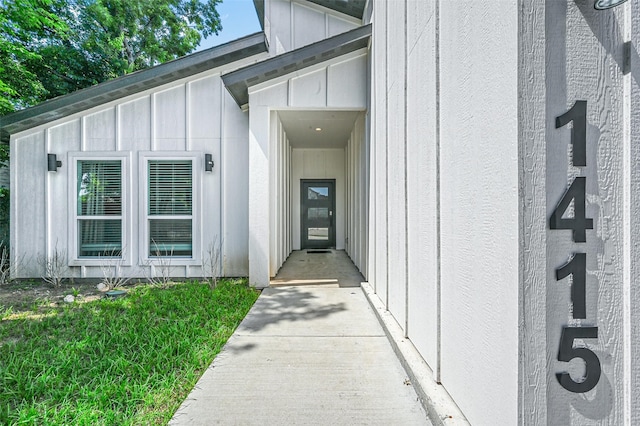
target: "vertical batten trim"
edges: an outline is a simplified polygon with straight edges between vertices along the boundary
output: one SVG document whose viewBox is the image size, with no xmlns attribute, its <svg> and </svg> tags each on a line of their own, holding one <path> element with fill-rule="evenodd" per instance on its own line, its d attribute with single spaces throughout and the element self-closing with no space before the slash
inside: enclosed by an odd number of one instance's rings
<svg viewBox="0 0 640 426">
<path fill-rule="evenodd" d="M 404 99 L 404 152 L 404 193 L 405 207 L 404 205 L 405 227 L 404 239 L 405 247 L 405 308 L 405 337 L 409 337 L 409 247 L 408 243 L 409 227 L 409 218 L 408 211 L 409 207 L 408 192 L 408 128 L 408 122 L 407 118 L 408 110 L 408 98 L 407 93 L 408 77 L 408 49 L 407 14 L 408 4 L 405 0 L 404 9 Z"/>
<path fill-rule="evenodd" d="M 385 214 L 386 218 L 385 229 L 386 236 L 385 241 L 385 261 L 386 265 L 385 306 L 386 311 L 389 311 L 389 221 L 388 217 L 389 209 L 389 163 L 388 152 L 389 130 L 389 112 L 388 89 L 389 84 L 388 80 L 389 76 L 388 69 L 388 57 L 389 43 L 388 30 L 389 28 L 388 23 L 389 19 L 388 15 L 389 11 L 388 2 L 385 2 L 385 21 L 384 25 L 385 29 L 385 99 L 385 156 Z"/>
<path fill-rule="evenodd" d="M 290 42 L 289 51 L 297 49 L 296 48 L 295 31 L 294 6 L 293 2 L 289 2 L 289 11 L 290 15 L 289 16 L 290 22 L 289 31 L 290 35 L 289 42 Z"/>
<path fill-rule="evenodd" d="M 115 149 L 116 151 L 120 151 L 122 150 L 121 143 L 121 135 L 120 116 L 120 112 L 121 104 L 116 104 L 114 108 L 114 112 L 115 116 L 114 119 L 115 145 Z"/>
<path fill-rule="evenodd" d="M 435 78 L 436 94 L 435 98 L 436 108 L 435 128 L 436 140 L 436 250 L 437 254 L 436 273 L 436 308 L 437 312 L 436 335 L 436 367 L 434 370 L 436 383 L 441 383 L 442 331 L 442 293 L 441 289 L 442 283 L 442 265 L 441 252 L 442 248 L 441 227 L 441 154 L 440 150 L 441 138 L 441 108 L 440 101 L 441 91 L 440 34 L 440 0 L 437 0 L 435 4 Z"/>
<path fill-rule="evenodd" d="M 86 115 L 84 115 L 79 119 L 80 131 L 80 143 L 81 147 L 80 150 L 84 152 L 85 151 L 86 151 L 86 119 L 87 119 Z M 48 137 L 49 127 L 45 132 L 47 136 L 46 135 L 47 145 L 47 149 L 49 149 L 48 144 Z"/>
<path fill-rule="evenodd" d="M 192 147 L 191 134 L 191 110 L 190 106 L 191 84 L 193 82 L 186 82 L 184 86 L 185 108 L 185 113 L 184 117 L 185 121 L 185 147 L 186 151 L 191 151 Z M 188 267 L 187 269 L 187 276 L 188 274 Z"/>
<path fill-rule="evenodd" d="M 150 151 L 155 151 L 156 145 L 156 125 L 155 127 L 156 119 L 156 93 L 152 93 L 149 98 L 150 100 Z"/>
<path fill-rule="evenodd" d="M 632 365 L 632 336 L 631 293 L 631 265 L 632 259 L 631 236 L 632 230 L 631 219 L 632 211 L 631 207 L 632 203 L 631 189 L 633 184 L 633 166 L 631 158 L 631 94 L 632 88 L 631 73 L 623 69 L 622 73 L 623 87 L 623 174 L 624 178 L 623 191 L 623 319 L 623 377 L 632 377 L 633 370 Z M 632 425 L 632 401 L 633 395 L 632 380 L 624 380 L 623 387 L 623 416 L 625 425 Z M 626 3 L 623 10 L 623 50 L 631 43 L 631 3 Z"/>
<path fill-rule="evenodd" d="M 329 16 L 325 11 L 324 15 L 325 25 L 324 31 L 325 29 L 324 35 L 324 39 L 329 38 Z"/>
<path fill-rule="evenodd" d="M 225 268 L 225 244 L 226 218 L 225 211 L 226 189 L 224 175 L 225 172 L 222 159 L 225 159 L 225 110 L 226 106 L 225 99 L 225 90 L 222 84 L 222 79 L 218 77 L 216 80 L 219 86 L 220 104 L 219 118 L 220 120 L 218 144 L 219 152 L 219 158 L 214 160 L 218 165 L 217 170 L 214 164 L 214 177 L 217 171 L 219 182 L 219 220 L 217 232 L 217 241 L 214 243 L 219 247 L 220 255 L 218 260 L 219 264 L 219 270 L 224 277 L 228 274 Z M 247 131 L 249 134 L 250 130 L 248 127 Z"/>
<path fill-rule="evenodd" d="M 51 222 L 51 174 L 47 171 L 45 175 L 45 192 L 46 190 L 45 199 L 45 233 L 46 237 L 45 244 L 45 251 L 44 260 L 46 261 L 51 253 L 51 231 L 52 227 Z M 50 143 L 50 128 L 46 128 L 43 135 L 45 152 L 43 155 L 46 157 L 50 151 L 49 141 Z"/>
</svg>

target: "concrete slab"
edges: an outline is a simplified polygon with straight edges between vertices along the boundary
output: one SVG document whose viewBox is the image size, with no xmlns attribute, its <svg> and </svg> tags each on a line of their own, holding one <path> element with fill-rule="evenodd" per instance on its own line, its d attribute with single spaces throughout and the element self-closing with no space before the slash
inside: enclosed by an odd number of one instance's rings
<svg viewBox="0 0 640 426">
<path fill-rule="evenodd" d="M 403 369 L 373 311 L 361 290 L 352 288 L 287 287 L 265 289 L 248 315 L 172 419 L 170 425 L 226 424 L 253 425 L 315 424 L 431 425 L 406 373 Z"/>
<path fill-rule="evenodd" d="M 335 287 L 359 287 L 364 279 L 346 253 L 342 250 L 331 250 L 309 250 L 293 251 L 278 272 L 275 278 L 271 280 L 270 286 L 274 287 L 294 285 L 326 286 Z"/>
</svg>

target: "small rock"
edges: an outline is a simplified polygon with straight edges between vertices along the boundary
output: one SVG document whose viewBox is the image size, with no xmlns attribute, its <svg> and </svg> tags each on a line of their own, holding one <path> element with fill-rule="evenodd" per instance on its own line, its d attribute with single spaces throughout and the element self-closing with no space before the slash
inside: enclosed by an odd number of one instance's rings
<svg viewBox="0 0 640 426">
<path fill-rule="evenodd" d="M 108 286 L 101 282 L 97 285 L 97 289 L 102 292 L 105 292 L 109 290 Z"/>
<path fill-rule="evenodd" d="M 75 297 L 72 295 L 68 295 L 63 298 L 64 302 L 71 303 L 75 301 Z"/>
</svg>

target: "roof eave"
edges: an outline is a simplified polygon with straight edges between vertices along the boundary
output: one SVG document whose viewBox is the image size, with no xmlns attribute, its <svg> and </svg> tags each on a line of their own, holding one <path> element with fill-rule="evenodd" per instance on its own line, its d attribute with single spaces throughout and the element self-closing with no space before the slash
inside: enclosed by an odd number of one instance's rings
<svg viewBox="0 0 640 426">
<path fill-rule="evenodd" d="M 249 87 L 271 80 L 352 52 L 368 46 L 371 33 L 371 24 L 369 24 L 298 49 L 280 55 L 252 65 L 233 71 L 222 76 L 223 81 L 227 89 L 238 105 L 244 109 L 249 102 L 248 91 Z"/>
<path fill-rule="evenodd" d="M 268 52 L 268 45 L 264 32 L 259 32 L 240 39 L 177 59 L 151 68 L 133 73 L 84 89 L 46 101 L 38 105 L 0 117 L 0 141 L 4 143 L 8 142 L 10 134 L 14 134 L 76 113 L 91 108 L 180 79 L 187 77 L 249 57 L 262 53 Z"/>
</svg>

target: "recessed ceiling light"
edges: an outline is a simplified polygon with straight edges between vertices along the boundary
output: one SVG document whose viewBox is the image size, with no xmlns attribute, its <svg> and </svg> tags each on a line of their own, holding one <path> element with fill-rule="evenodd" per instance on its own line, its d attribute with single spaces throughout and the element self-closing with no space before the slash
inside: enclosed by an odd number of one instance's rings
<svg viewBox="0 0 640 426">
<path fill-rule="evenodd" d="M 318 127 L 317 128 L 316 126 L 315 131 L 318 132 L 322 131 L 322 128 Z"/>
</svg>

